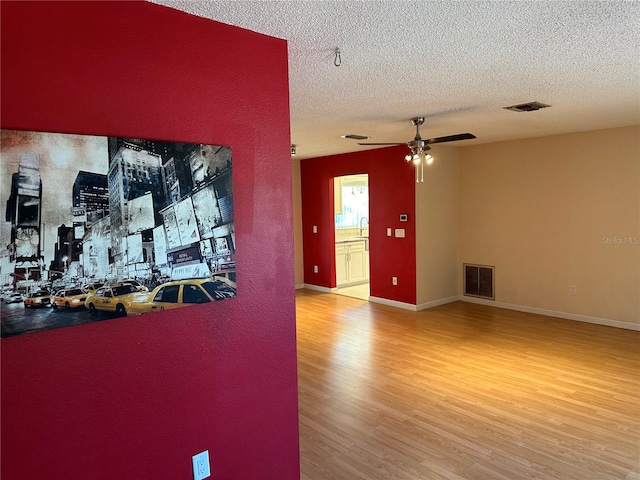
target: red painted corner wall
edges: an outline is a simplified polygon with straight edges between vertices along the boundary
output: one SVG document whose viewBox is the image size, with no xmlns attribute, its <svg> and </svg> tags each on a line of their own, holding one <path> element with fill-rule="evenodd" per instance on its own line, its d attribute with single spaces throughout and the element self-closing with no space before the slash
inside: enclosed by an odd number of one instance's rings
<svg viewBox="0 0 640 480">
<path fill-rule="evenodd" d="M 1 2 L 2 128 L 105 135 L 230 145 L 233 150 L 233 174 L 239 298 L 213 304 L 6 338 L 1 341 L 1 476 L 3 480 L 136 479 L 192 479 L 191 455 L 209 450 L 215 480 L 299 479 L 293 237 L 287 59 L 286 42 L 144 2 L 61 2 Z"/>
<path fill-rule="evenodd" d="M 333 182 L 333 177 L 363 173 L 369 174 L 370 222 L 369 234 L 370 258 L 370 296 L 416 305 L 416 251 L 415 228 L 415 179 L 412 165 L 405 162 L 406 147 L 402 146 L 301 160 L 301 174 L 304 283 L 329 288 L 335 287 L 335 244 Z M 387 237 L 386 228 L 405 228 L 406 238 Z M 408 222 L 400 222 L 399 214 L 408 214 Z M 398 276 L 398 286 L 392 286 L 392 276 Z M 318 265 L 318 273 L 314 273 L 313 265 Z M 313 226 L 318 226 L 317 233 L 313 234 Z"/>
</svg>

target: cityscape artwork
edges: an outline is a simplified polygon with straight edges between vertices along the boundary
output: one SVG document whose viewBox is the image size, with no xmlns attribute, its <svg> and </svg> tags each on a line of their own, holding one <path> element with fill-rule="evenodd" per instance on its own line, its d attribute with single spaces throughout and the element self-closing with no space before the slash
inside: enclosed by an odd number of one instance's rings
<svg viewBox="0 0 640 480">
<path fill-rule="evenodd" d="M 3 337 L 127 316 L 172 309 L 236 297 L 236 266 L 231 147 L 226 146 L 125 138 L 10 130 L 1 130 L 0 166 L 2 170 L 0 203 L 6 210 L 0 221 L 0 246 L 1 332 Z"/>
</svg>

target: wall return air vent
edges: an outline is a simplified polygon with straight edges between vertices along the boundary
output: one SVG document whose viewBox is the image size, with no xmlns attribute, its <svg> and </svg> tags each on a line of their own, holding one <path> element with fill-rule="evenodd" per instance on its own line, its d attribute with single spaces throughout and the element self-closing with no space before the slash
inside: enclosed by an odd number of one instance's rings
<svg viewBox="0 0 640 480">
<path fill-rule="evenodd" d="M 517 112 L 529 112 L 539 110 L 545 108 L 550 107 L 550 105 L 545 104 L 535 101 L 534 102 L 530 102 L 511 106 L 503 107 L 505 109 Z"/>
<path fill-rule="evenodd" d="M 464 272 L 464 295 L 494 300 L 494 267 L 474 264 L 463 264 Z"/>
</svg>

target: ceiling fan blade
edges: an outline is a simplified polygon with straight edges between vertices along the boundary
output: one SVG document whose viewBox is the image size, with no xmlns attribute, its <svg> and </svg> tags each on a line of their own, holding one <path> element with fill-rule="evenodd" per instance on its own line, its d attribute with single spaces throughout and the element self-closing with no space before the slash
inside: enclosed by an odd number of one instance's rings
<svg viewBox="0 0 640 480">
<path fill-rule="evenodd" d="M 358 145 L 402 145 L 407 144 L 402 142 L 400 143 L 358 143 Z"/>
<path fill-rule="evenodd" d="M 478 138 L 476 136 L 470 133 L 461 133 L 463 134 L 449 135 L 451 136 L 438 137 L 426 140 L 427 145 L 428 144 L 441 143 L 461 140 Z"/>
</svg>

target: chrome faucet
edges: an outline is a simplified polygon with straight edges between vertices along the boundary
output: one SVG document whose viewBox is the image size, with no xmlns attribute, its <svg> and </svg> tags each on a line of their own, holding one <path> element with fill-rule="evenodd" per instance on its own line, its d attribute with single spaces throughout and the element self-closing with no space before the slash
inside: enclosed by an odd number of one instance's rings
<svg viewBox="0 0 640 480">
<path fill-rule="evenodd" d="M 362 237 L 363 235 L 364 229 L 363 224 L 363 220 L 366 220 L 367 226 L 368 228 L 369 226 L 369 221 L 367 217 L 362 217 L 359 221 L 359 236 Z"/>
</svg>

